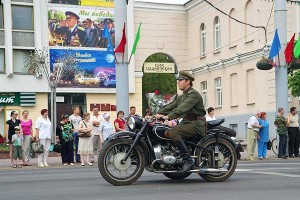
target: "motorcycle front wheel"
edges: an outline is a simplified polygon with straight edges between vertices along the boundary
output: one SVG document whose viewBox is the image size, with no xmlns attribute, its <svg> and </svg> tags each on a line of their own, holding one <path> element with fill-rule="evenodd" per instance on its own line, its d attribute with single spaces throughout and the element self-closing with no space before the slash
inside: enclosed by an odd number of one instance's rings
<svg viewBox="0 0 300 200">
<path fill-rule="evenodd" d="M 131 154 L 125 162 L 122 162 L 126 154 L 131 146 L 133 141 L 129 139 L 121 138 L 123 139 L 118 139 L 107 142 L 100 151 L 98 161 L 98 167 L 101 174 L 105 180 L 113 185 L 119 186 L 124 185 L 129 185 L 133 183 L 140 177 L 143 172 L 145 164 L 145 156 L 143 151 L 139 145 L 133 150 Z"/>
<path fill-rule="evenodd" d="M 199 149 L 196 153 L 198 166 L 201 163 L 205 162 L 205 167 L 209 168 L 213 168 L 213 163 L 214 161 L 211 154 L 210 154 L 208 150 L 214 150 L 216 146 L 217 146 L 219 150 L 218 157 L 215 159 L 219 159 L 218 160 L 216 168 L 221 169 L 225 169 L 229 171 L 225 172 L 215 172 L 207 174 L 198 174 L 205 180 L 211 182 L 222 182 L 228 179 L 234 172 L 236 168 L 237 164 L 237 156 L 236 151 L 233 145 L 227 140 L 223 138 L 218 138 L 218 143 L 216 142 L 216 138 L 209 138 L 202 143 L 201 146 L 207 148 L 205 149 Z"/>
</svg>

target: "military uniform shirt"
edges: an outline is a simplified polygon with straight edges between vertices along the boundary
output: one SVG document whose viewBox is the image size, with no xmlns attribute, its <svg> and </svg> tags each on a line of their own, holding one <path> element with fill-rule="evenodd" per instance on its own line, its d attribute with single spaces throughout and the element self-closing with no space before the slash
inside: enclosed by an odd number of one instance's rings
<svg viewBox="0 0 300 200">
<path fill-rule="evenodd" d="M 195 89 L 191 88 L 189 88 L 181 95 L 176 99 L 175 100 L 158 111 L 158 114 L 168 115 L 169 119 L 173 119 L 181 117 L 186 121 L 192 121 L 197 119 L 197 117 L 201 116 L 205 116 L 206 112 L 204 108 L 202 96 Z"/>
<path fill-rule="evenodd" d="M 287 128 L 287 124 L 286 120 L 284 116 L 277 115 L 276 120 L 275 118 L 274 124 L 277 125 L 277 133 L 280 135 L 286 134 Z"/>
</svg>

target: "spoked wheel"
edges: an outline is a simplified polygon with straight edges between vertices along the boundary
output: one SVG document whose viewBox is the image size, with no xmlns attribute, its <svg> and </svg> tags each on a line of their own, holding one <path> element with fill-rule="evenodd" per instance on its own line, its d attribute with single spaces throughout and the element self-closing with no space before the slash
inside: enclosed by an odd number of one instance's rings
<svg viewBox="0 0 300 200">
<path fill-rule="evenodd" d="M 187 178 L 189 176 L 190 176 L 191 173 L 189 172 L 183 173 L 177 172 L 179 173 L 163 173 L 165 176 L 171 179 L 175 180 L 179 180 Z"/>
<path fill-rule="evenodd" d="M 143 172 L 145 163 L 145 157 L 142 150 L 139 146 L 135 148 L 125 163 L 123 160 L 126 154 L 133 142 L 132 140 L 128 139 L 117 139 L 107 142 L 103 147 L 99 154 L 98 165 L 99 170 L 104 179 L 110 183 L 117 186 L 122 185 L 129 185 L 133 183 L 140 177 Z"/>
<path fill-rule="evenodd" d="M 271 143 L 272 143 L 272 150 L 276 156 L 277 154 L 278 156 L 278 151 L 277 138 L 274 138 Z"/>
<path fill-rule="evenodd" d="M 217 144 L 215 138 L 209 138 L 200 145 L 204 147 L 209 150 L 201 149 L 199 149 L 196 153 L 198 166 L 201 162 L 205 164 L 206 167 L 211 168 L 213 167 L 213 160 L 211 154 L 207 151 L 210 150 L 214 150 L 217 145 L 219 149 L 217 168 L 220 169 L 226 169 L 229 171 L 225 172 L 216 172 L 208 174 L 199 174 L 201 177 L 207 181 L 212 182 L 222 182 L 228 179 L 234 172 L 236 168 L 237 164 L 237 155 L 234 147 L 230 142 L 223 138 L 219 138 Z"/>
</svg>

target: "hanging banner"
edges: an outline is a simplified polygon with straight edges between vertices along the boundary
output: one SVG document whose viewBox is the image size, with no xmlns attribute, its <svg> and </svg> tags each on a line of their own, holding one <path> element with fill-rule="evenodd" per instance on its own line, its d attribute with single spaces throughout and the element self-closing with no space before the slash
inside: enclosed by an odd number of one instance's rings
<svg viewBox="0 0 300 200">
<path fill-rule="evenodd" d="M 114 10 L 107 8 L 99 8 L 95 9 L 91 8 L 81 7 L 73 8 L 75 7 L 58 7 L 52 6 L 48 8 L 48 20 L 49 42 L 49 46 L 56 46 L 79 47 L 88 47 L 103 48 L 107 48 L 108 40 L 107 38 L 102 37 L 102 33 L 106 24 L 109 31 L 111 38 L 113 46 L 115 45 L 115 38 L 114 15 Z"/>
<path fill-rule="evenodd" d="M 49 0 L 49 3 L 62 4 L 76 5 L 89 6 L 106 7 L 114 8 L 114 0 Z"/>
<path fill-rule="evenodd" d="M 116 88 L 116 78 L 115 69 L 114 56 L 106 51 L 92 50 L 73 50 L 72 52 L 75 56 L 77 61 L 77 65 L 73 67 L 66 69 L 62 77 L 60 82 L 59 87 L 88 88 Z M 61 60 L 68 50 L 62 49 L 50 49 L 50 67 L 51 71 L 63 64 L 60 60 Z"/>
<path fill-rule="evenodd" d="M 146 73 L 175 73 L 175 64 L 173 63 L 159 63 L 149 62 L 145 62 L 144 64 L 144 68 L 143 72 Z"/>
</svg>

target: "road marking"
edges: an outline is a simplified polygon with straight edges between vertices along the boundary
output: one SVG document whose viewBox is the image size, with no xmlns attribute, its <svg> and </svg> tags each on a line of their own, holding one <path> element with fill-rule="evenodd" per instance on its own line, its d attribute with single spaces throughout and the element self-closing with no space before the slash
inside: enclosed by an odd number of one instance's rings
<svg viewBox="0 0 300 200">
<path fill-rule="evenodd" d="M 258 163 L 254 162 L 252 163 L 239 163 L 236 165 L 241 166 L 251 166 L 266 165 L 300 165 L 300 163 Z"/>
<path fill-rule="evenodd" d="M 269 175 L 281 176 L 288 177 L 296 178 L 300 178 L 300 175 L 296 175 L 284 173 L 269 172 L 265 172 L 261 171 L 261 172 L 252 171 L 252 173 L 260 174 Z"/>
<path fill-rule="evenodd" d="M 290 167 L 277 167 L 275 168 L 267 168 L 269 170 L 288 170 L 299 169 L 295 167 L 296 168 Z M 255 171 L 266 170 L 266 168 L 254 168 L 252 169 L 236 169 L 236 171 Z"/>
</svg>

